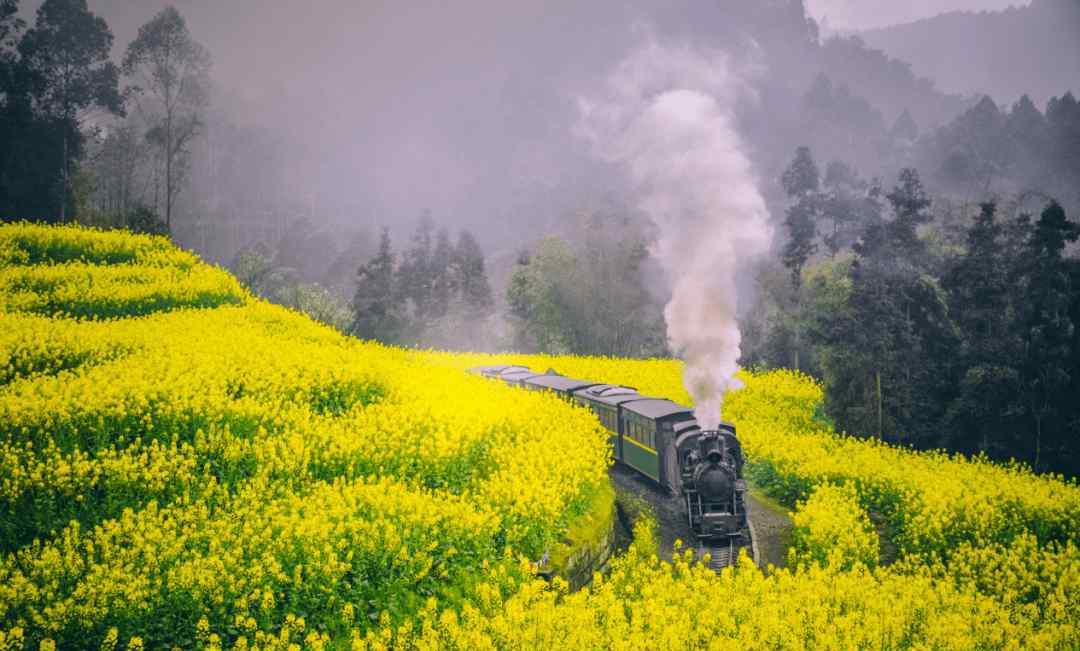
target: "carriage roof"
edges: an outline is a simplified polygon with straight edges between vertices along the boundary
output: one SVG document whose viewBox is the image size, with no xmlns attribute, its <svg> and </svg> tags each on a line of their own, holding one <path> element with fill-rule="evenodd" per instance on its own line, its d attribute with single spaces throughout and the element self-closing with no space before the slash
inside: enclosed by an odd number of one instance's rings
<svg viewBox="0 0 1080 651">
<path fill-rule="evenodd" d="M 643 397 L 634 388 L 620 385 L 598 384 L 573 391 L 573 395 L 585 400 L 616 406 L 631 400 L 638 400 Z"/>
<path fill-rule="evenodd" d="M 623 407 L 628 411 L 653 420 L 659 420 L 675 416 L 682 416 L 681 420 L 693 418 L 693 409 L 666 399 L 656 398 L 645 398 L 627 403 Z"/>
<path fill-rule="evenodd" d="M 480 375 L 492 374 L 496 374 L 510 367 L 507 365 L 484 365 L 482 366 L 478 366 L 467 369 L 468 373 Z"/>
<path fill-rule="evenodd" d="M 505 381 L 510 381 L 517 382 L 538 375 L 530 369 L 515 369 L 517 368 L 503 371 L 498 374 L 499 378 Z"/>
<path fill-rule="evenodd" d="M 572 378 L 556 374 L 545 374 L 532 377 L 525 380 L 524 384 L 531 386 L 549 389 L 562 392 L 571 392 L 595 385 L 597 383 L 591 381 Z"/>
</svg>

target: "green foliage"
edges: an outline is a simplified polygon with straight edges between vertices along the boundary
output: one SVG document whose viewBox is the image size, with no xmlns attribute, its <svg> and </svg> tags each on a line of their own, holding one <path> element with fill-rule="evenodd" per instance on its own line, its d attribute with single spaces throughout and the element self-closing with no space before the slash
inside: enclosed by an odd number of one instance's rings
<svg viewBox="0 0 1080 651">
<path fill-rule="evenodd" d="M 240 251 L 232 262 L 231 270 L 240 282 L 254 294 L 277 304 L 297 310 L 317 321 L 330 326 L 342 332 L 348 332 L 352 322 L 352 313 L 346 300 L 339 293 L 315 283 L 306 282 L 291 268 L 276 266 L 274 257 L 266 246 L 260 244 Z"/>
<path fill-rule="evenodd" d="M 581 290 L 578 285 L 581 275 L 578 268 L 578 259 L 567 243 L 557 237 L 549 237 L 541 241 L 532 255 L 525 259 L 520 260 L 511 277 L 507 292 L 507 299 L 511 313 L 519 322 L 520 334 L 535 342 L 538 350 L 554 354 L 572 353 L 577 337 L 574 331 L 582 326 L 580 314 L 574 310 L 581 304 L 573 298 Z"/>
<path fill-rule="evenodd" d="M 318 285 L 302 283 L 281 288 L 272 299 L 277 304 L 298 310 L 316 321 L 332 327 L 341 332 L 347 332 L 352 324 L 353 314 L 347 301 L 336 293 Z"/>
<path fill-rule="evenodd" d="M 784 223 L 787 229 L 789 237 L 783 249 L 781 257 L 785 266 L 791 270 L 793 286 L 798 293 L 801 282 L 801 272 L 807 261 L 817 251 L 816 237 L 820 202 L 817 195 L 819 188 L 818 170 L 807 147 L 799 147 L 794 160 L 782 176 L 782 183 L 789 196 L 796 201 L 787 209 Z"/>
<path fill-rule="evenodd" d="M 597 213 L 586 216 L 581 224 L 580 238 L 573 243 L 553 235 L 540 241 L 530 253 L 521 256 L 511 276 L 506 295 L 515 334 L 515 346 L 519 349 L 545 352 L 649 357 L 667 354 L 661 304 L 646 290 L 645 281 L 647 259 L 646 234 L 628 217 Z"/>
<path fill-rule="evenodd" d="M 905 169 L 888 195 L 892 219 L 882 219 L 870 210 L 849 255 L 830 245 L 830 259 L 809 259 L 789 293 L 764 274 L 758 277 L 765 304 L 748 317 L 761 326 L 743 329 L 748 338 L 744 363 L 791 367 L 801 353 L 802 367 L 819 376 L 825 388 L 824 415 L 844 431 L 883 438 L 924 449 L 941 447 L 1003 459 L 1022 458 L 1038 470 L 1080 473 L 1080 448 L 1074 436 L 1080 413 L 1074 397 L 1080 389 L 1080 337 L 1077 326 L 1080 316 L 1079 265 L 1065 255 L 1066 245 L 1080 238 L 1080 228 L 1052 201 L 1036 222 L 1024 215 L 1002 222 L 995 203 L 984 203 L 973 222 L 951 225 L 955 234 L 932 223 L 931 202 L 915 169 Z M 837 164 L 827 173 L 824 197 L 846 184 L 849 193 L 854 173 Z M 876 202 L 875 190 L 867 189 L 860 201 Z M 826 211 L 836 204 L 824 199 Z"/>
<path fill-rule="evenodd" d="M 1032 419 L 1034 446 L 1033 465 L 1037 470 L 1045 463 L 1044 448 L 1047 444 L 1047 424 L 1053 428 L 1049 434 L 1055 444 L 1051 449 L 1060 454 L 1059 446 L 1066 445 L 1070 456 L 1077 456 L 1074 423 L 1068 422 L 1077 416 L 1076 396 L 1080 383 L 1080 370 L 1070 364 L 1073 354 L 1074 332 L 1078 325 L 1072 321 L 1070 309 L 1080 288 L 1073 286 L 1068 262 L 1062 257 L 1065 245 L 1078 239 L 1080 227 L 1068 220 L 1063 209 L 1053 201 L 1041 214 L 1027 243 L 1025 292 L 1026 298 L 1019 311 L 1020 337 L 1026 353 L 1023 364 L 1023 392 L 1028 413 Z"/>
<path fill-rule="evenodd" d="M 10 4 L 0 7 L 0 214 L 65 220 L 73 202 L 70 194 L 72 169 L 83 154 L 85 137 L 82 129 L 86 112 L 94 108 L 113 113 L 123 113 L 123 102 L 118 89 L 118 68 L 109 60 L 113 36 L 104 20 L 89 11 L 85 0 L 46 0 L 38 8 L 33 26 L 15 42 L 21 26 Z"/>
</svg>

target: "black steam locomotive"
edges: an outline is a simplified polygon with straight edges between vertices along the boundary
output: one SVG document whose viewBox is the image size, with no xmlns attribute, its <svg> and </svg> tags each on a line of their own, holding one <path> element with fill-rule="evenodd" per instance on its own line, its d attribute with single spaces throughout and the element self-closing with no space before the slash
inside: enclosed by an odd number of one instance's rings
<svg viewBox="0 0 1080 651">
<path fill-rule="evenodd" d="M 634 388 L 571 378 L 549 371 L 540 375 L 523 366 L 486 366 L 470 369 L 471 373 L 500 380 L 510 385 L 538 391 L 552 391 L 567 399 L 590 408 L 608 431 L 615 460 L 646 477 L 664 490 L 684 498 L 689 525 L 702 543 L 713 547 L 735 545 L 736 539 L 748 539 L 748 524 L 745 503 L 746 486 L 742 476 L 744 459 L 734 425 L 723 421 L 716 430 L 701 430 L 691 408 L 663 399 L 641 395 Z"/>
</svg>

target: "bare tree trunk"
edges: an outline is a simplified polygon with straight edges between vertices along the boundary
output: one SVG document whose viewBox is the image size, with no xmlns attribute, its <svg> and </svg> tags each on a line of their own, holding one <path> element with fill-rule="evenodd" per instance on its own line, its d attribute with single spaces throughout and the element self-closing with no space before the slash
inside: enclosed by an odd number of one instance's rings
<svg viewBox="0 0 1080 651">
<path fill-rule="evenodd" d="M 796 289 L 796 301 L 794 355 L 794 367 L 797 371 L 801 370 L 800 365 L 801 333 L 801 325 L 802 301 L 801 284 Z"/>
<path fill-rule="evenodd" d="M 68 184 L 68 142 L 67 121 L 63 126 L 62 149 L 62 167 L 61 171 L 62 183 L 60 214 L 60 219 L 61 223 L 67 222 L 66 213 L 66 204 Z"/>
<path fill-rule="evenodd" d="M 875 372 L 877 407 L 877 424 L 879 440 L 883 440 L 883 404 L 881 382 L 881 373 L 879 368 Z"/>
<path fill-rule="evenodd" d="M 165 181 L 166 187 L 166 225 L 167 229 L 171 230 L 171 217 L 173 194 L 173 185 L 172 164 L 173 160 L 172 141 L 172 118 L 171 113 L 166 116 L 166 177 Z"/>
<path fill-rule="evenodd" d="M 1041 426 L 1042 416 L 1038 414 L 1035 418 L 1036 428 L 1036 442 L 1033 468 L 1034 472 L 1038 472 L 1040 462 L 1041 450 Z"/>
</svg>

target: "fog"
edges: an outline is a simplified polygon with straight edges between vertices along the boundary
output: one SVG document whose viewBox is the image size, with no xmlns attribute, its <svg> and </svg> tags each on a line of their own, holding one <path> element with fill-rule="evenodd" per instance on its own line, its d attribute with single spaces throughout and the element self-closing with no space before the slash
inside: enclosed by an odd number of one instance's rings
<svg viewBox="0 0 1080 651">
<path fill-rule="evenodd" d="M 246 194 L 263 203 L 287 204 L 326 223 L 367 225 L 390 224 L 399 236 L 425 210 L 442 223 L 472 228 L 486 247 L 513 248 L 527 235 L 540 234 L 591 198 L 615 192 L 620 179 L 595 164 L 572 132 L 577 103 L 634 44 L 643 27 L 672 44 L 699 42 L 741 57 L 759 46 L 770 30 L 783 32 L 772 16 L 750 31 L 758 4 L 792 15 L 799 2 L 662 2 L 655 0 L 538 3 L 481 1 L 451 3 L 324 0 L 314 3 L 285 0 L 180 0 L 174 4 L 187 20 L 191 33 L 212 52 L 215 119 L 246 129 L 270 144 L 244 159 L 226 191 L 234 197 Z M 973 7 L 971 0 L 931 3 L 810 1 L 809 14 L 846 26 L 908 20 L 944 10 Z M 114 49 L 118 58 L 142 24 L 168 3 L 164 0 L 89 0 L 89 7 L 107 20 L 115 36 Z M 766 82 L 802 93 L 812 71 L 773 67 Z M 251 211 L 253 203 L 226 209 L 188 195 L 188 213 Z M 760 172 L 771 175 L 777 171 L 766 146 L 751 154 Z M 222 129 L 209 128 L 206 139 L 222 138 Z M 889 122 L 901 108 L 882 107 Z M 1005 3 L 995 0 L 981 6 L 990 9 Z"/>
<path fill-rule="evenodd" d="M 183 1 L 175 5 L 189 21 L 190 31 L 213 52 L 216 107 L 241 124 L 269 130 L 289 151 L 288 191 L 315 205 L 315 212 L 336 221 L 410 222 L 427 209 L 437 218 L 480 229 L 488 244 L 511 232 L 515 210 L 567 182 L 582 179 L 582 152 L 570 146 L 575 97 L 603 65 L 617 57 L 628 41 L 630 27 L 646 13 L 623 3 L 416 3 L 324 1 L 319 3 L 236 0 L 231 2 Z M 113 27 L 118 52 L 165 2 L 90 2 Z"/>
<path fill-rule="evenodd" d="M 858 0 L 807 0 L 807 10 L 816 19 L 825 23 L 831 28 L 841 30 L 855 30 L 879 27 L 911 22 L 943 13 L 955 11 L 990 11 L 1006 9 L 1011 6 L 1021 6 L 1029 4 L 1023 0 L 913 0 L 906 2 L 889 2 Z"/>
<path fill-rule="evenodd" d="M 237 169 L 218 190 L 194 187 L 184 199 L 189 219 L 211 219 L 215 213 L 267 212 L 273 203 L 331 224 L 392 225 L 399 237 L 424 210 L 441 223 L 472 228 L 486 247 L 514 248 L 527 236 L 545 233 L 562 217 L 599 196 L 618 194 L 619 177 L 592 160 L 573 131 L 577 103 L 635 43 L 644 28 L 669 44 L 703 44 L 740 57 L 764 47 L 770 68 L 760 84 L 787 96 L 739 116 L 756 170 L 771 181 L 796 143 L 777 134 L 800 131 L 790 112 L 817 72 L 824 72 L 867 98 L 887 128 L 904 109 L 910 109 L 921 129 L 941 124 L 972 103 L 924 93 L 935 81 L 920 82 L 919 95 L 889 80 L 881 70 L 848 71 L 845 52 L 834 56 L 806 51 L 794 27 L 804 22 L 800 0 L 692 2 L 652 0 L 526 3 L 471 0 L 457 3 L 324 0 L 314 3 L 291 0 L 179 0 L 173 3 L 188 21 L 191 34 L 212 52 L 215 91 L 205 136 L 208 146 L 218 146 L 232 126 L 243 132 L 244 144 L 232 157 Z M 923 18 L 946 10 L 1005 8 L 1008 0 L 958 0 L 899 3 L 885 1 L 807 0 L 807 13 L 833 27 L 858 28 Z M 115 36 L 114 50 L 118 59 L 141 25 L 167 4 L 167 0 L 89 0 L 90 9 L 106 19 Z M 210 194 L 252 198 L 225 207 Z M 23 13 L 30 19 L 37 2 L 23 2 Z M 200 169 L 191 174 L 197 187 Z"/>
<path fill-rule="evenodd" d="M 729 22 L 720 4 L 635 1 L 516 3 L 492 2 L 356 2 L 329 0 L 313 3 L 284 0 L 182 0 L 173 3 L 187 20 L 192 35 L 212 52 L 215 93 L 205 136 L 209 142 L 222 137 L 221 121 L 258 133 L 256 137 L 272 143 L 273 155 L 249 155 L 227 193 L 292 203 L 327 223 L 386 224 L 402 228 L 428 209 L 437 221 L 473 228 L 486 246 L 521 242 L 522 228 L 536 234 L 581 203 L 581 197 L 603 195 L 614 178 L 597 170 L 573 132 L 577 100 L 633 45 L 635 29 L 647 24 L 672 41 L 721 38 Z M 141 25 L 168 3 L 164 0 L 89 0 L 90 9 L 106 19 L 115 36 L 114 50 L 118 59 Z M 217 210 L 188 193 L 189 215 Z M 22 5 L 30 19 L 34 2 Z"/>
</svg>

